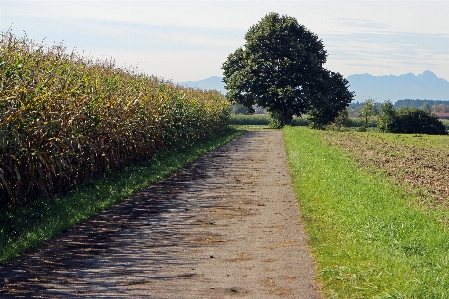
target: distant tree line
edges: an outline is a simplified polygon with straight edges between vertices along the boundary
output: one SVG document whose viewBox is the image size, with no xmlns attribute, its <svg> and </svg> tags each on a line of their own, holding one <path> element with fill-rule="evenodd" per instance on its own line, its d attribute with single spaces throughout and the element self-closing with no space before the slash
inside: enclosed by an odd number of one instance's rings
<svg viewBox="0 0 449 299">
<path fill-rule="evenodd" d="M 429 103 L 424 102 L 420 108 L 412 107 L 402 107 L 398 109 L 395 109 L 393 104 L 388 100 L 381 104 L 377 103 L 372 99 L 367 99 L 360 108 L 360 115 L 363 121 L 363 123 L 359 130 L 360 131 L 366 131 L 369 123 L 373 118 L 377 118 L 377 127 L 381 132 L 396 133 L 411 133 L 434 134 L 439 134 L 443 135 L 447 134 L 445 125 L 438 119 L 436 115 L 431 112 Z"/>
<path fill-rule="evenodd" d="M 399 100 L 394 103 L 394 107 L 395 109 L 399 109 L 404 107 L 413 108 L 422 108 L 422 107 L 427 105 L 428 104 L 431 108 L 433 110 L 435 106 L 435 109 L 439 109 L 436 107 L 445 107 L 449 108 L 449 101 L 434 100 L 422 99 L 401 99 L 403 100 Z M 432 112 L 446 112 L 444 111 L 434 111 Z"/>
<path fill-rule="evenodd" d="M 434 113 L 449 113 L 449 101 L 434 100 L 420 99 L 404 99 L 396 101 L 393 105 L 393 108 L 396 110 L 403 108 L 415 108 L 427 111 Z M 360 115 L 362 112 L 362 108 L 365 102 L 354 102 L 349 105 L 348 110 L 349 114 L 356 114 Z M 380 109 L 381 103 L 375 102 L 372 104 L 377 108 L 375 109 Z"/>
<path fill-rule="evenodd" d="M 376 102 L 372 99 L 367 99 L 367 100 L 363 102 L 353 102 L 349 105 L 347 110 L 350 115 L 355 116 L 353 115 L 361 116 L 363 107 L 366 103 L 366 101 L 368 101 L 373 105 L 376 110 L 379 110 L 380 108 L 381 103 Z"/>
</svg>

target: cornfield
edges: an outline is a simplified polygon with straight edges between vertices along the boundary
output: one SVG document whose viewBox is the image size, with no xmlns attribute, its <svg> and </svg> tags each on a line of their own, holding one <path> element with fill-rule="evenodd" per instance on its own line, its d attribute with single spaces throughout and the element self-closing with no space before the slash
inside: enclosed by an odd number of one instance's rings
<svg viewBox="0 0 449 299">
<path fill-rule="evenodd" d="M 118 171 L 131 164 L 151 158 L 157 151 L 184 145 L 226 129 L 229 121 L 229 102 L 217 92 L 185 88 L 142 73 L 135 69 L 118 68 L 112 60 L 101 61 L 83 57 L 75 52 L 68 53 L 63 45 L 45 46 L 36 43 L 26 37 L 18 38 L 8 31 L 1 33 L 0 50 L 0 205 L 23 203 L 42 195 L 66 192 L 82 182 L 103 176 L 106 171 Z"/>
</svg>

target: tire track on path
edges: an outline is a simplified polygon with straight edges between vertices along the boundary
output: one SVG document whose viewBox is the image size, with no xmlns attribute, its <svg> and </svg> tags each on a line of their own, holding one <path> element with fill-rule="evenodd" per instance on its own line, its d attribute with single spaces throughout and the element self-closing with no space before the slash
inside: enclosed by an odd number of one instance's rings
<svg viewBox="0 0 449 299">
<path fill-rule="evenodd" d="M 78 225 L 50 241 L 46 246 L 26 254 L 0 267 L 0 298 L 246 298 L 320 298 L 315 276 L 315 267 L 306 243 L 307 237 L 301 224 L 294 192 L 291 182 L 281 131 L 251 131 L 197 160 L 163 181 L 145 188 L 117 205 Z"/>
</svg>

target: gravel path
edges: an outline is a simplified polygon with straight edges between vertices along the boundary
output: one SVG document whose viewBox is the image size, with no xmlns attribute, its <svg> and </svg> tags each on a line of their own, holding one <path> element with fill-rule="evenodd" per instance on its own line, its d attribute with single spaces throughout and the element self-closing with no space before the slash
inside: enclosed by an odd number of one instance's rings
<svg viewBox="0 0 449 299">
<path fill-rule="evenodd" d="M 0 267 L 0 298 L 235 298 L 320 298 L 319 288 L 314 280 L 315 267 L 306 243 L 307 238 L 300 220 L 294 192 L 291 183 L 281 131 L 251 131 L 189 165 L 176 174 L 157 184 L 148 187 L 118 205 L 79 225 L 50 241 L 47 246 L 22 256 L 8 264 Z"/>
</svg>

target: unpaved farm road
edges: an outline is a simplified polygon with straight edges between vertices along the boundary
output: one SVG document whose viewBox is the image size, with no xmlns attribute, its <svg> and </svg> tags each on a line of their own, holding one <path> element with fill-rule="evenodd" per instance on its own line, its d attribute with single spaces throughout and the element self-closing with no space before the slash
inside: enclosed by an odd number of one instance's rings
<svg viewBox="0 0 449 299">
<path fill-rule="evenodd" d="M 6 265 L 0 266 L 0 298 L 320 298 L 319 288 L 314 279 L 315 267 L 306 243 L 307 237 L 300 222 L 298 209 L 289 174 L 282 133 L 278 131 L 250 131 L 221 148 L 206 155 L 160 183 L 148 187 L 110 209 L 69 230 L 38 250 L 25 254 Z"/>
</svg>

